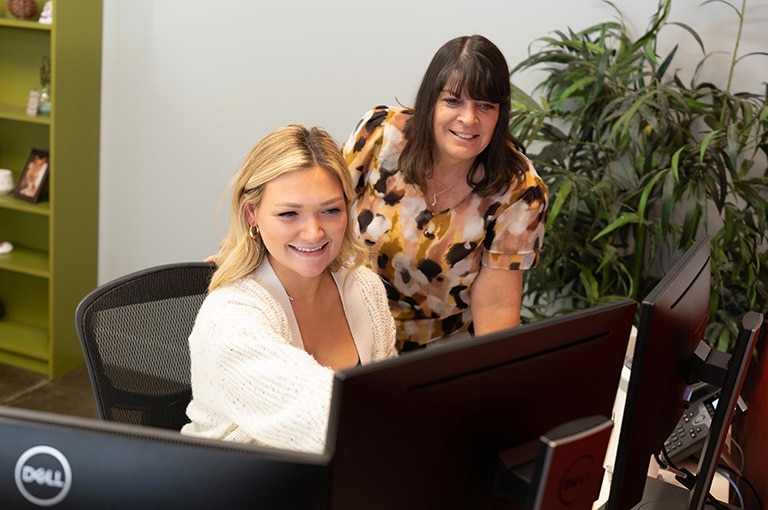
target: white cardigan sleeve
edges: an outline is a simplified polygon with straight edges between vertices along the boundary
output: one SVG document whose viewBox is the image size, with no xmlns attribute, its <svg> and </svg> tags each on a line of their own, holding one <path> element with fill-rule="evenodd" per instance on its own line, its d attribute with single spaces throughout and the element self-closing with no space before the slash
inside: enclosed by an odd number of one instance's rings
<svg viewBox="0 0 768 510">
<path fill-rule="evenodd" d="M 253 280 L 246 278 L 215 290 L 204 301 L 189 339 L 191 356 L 193 398 L 187 410 L 191 422 L 182 429 L 182 433 L 211 438 L 254 443 L 275 448 L 322 453 L 325 447 L 334 370 L 322 366 L 305 351 L 290 345 L 291 335 L 285 313 L 274 298 Z"/>
</svg>

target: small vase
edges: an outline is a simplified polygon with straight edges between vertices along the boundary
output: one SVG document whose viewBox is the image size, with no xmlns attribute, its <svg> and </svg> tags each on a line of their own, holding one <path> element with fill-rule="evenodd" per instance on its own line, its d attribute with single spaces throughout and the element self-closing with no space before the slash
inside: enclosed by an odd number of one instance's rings
<svg viewBox="0 0 768 510">
<path fill-rule="evenodd" d="M 51 110 L 50 86 L 43 86 L 40 91 L 37 114 L 42 115 L 50 115 Z"/>
</svg>

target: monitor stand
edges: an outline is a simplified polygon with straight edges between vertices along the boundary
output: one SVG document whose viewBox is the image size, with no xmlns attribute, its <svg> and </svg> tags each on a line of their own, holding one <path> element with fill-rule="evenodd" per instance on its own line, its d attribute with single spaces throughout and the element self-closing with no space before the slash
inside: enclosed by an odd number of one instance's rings
<svg viewBox="0 0 768 510">
<path fill-rule="evenodd" d="M 500 464 L 494 484 L 496 494 L 503 496 L 525 510 L 591 510 L 594 502 L 598 497 L 603 476 L 602 462 L 605 456 L 613 425 L 612 421 L 603 416 L 588 416 L 556 427 L 540 437 L 535 452 L 530 451 L 536 446 L 531 443 L 499 453 Z M 519 464 L 519 458 L 529 459 L 533 454 L 534 460 Z"/>
</svg>

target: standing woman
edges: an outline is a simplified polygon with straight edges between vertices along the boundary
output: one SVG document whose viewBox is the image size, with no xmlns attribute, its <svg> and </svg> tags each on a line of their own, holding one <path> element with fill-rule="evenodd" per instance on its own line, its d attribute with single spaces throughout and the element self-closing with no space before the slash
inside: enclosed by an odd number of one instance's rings
<svg viewBox="0 0 768 510">
<path fill-rule="evenodd" d="M 191 421 L 181 432 L 207 438 L 252 443 L 276 448 L 321 453 L 325 446 L 334 371 L 395 356 L 395 327 L 388 306 L 384 287 L 377 275 L 362 264 L 366 254 L 355 233 L 348 211 L 354 196 L 348 170 L 335 141 L 322 129 L 291 125 L 272 132 L 253 147 L 230 184 L 233 193 L 230 229 L 213 259 L 218 265 L 190 336 L 192 399 L 186 411 Z"/>
<path fill-rule="evenodd" d="M 426 345 L 437 338 L 465 331 L 477 335 L 519 325 L 524 271 L 536 266 L 543 240 L 548 201 L 546 187 L 525 155 L 522 146 L 509 135 L 510 94 L 509 71 L 502 52 L 484 36 L 474 35 L 451 39 L 436 52 L 423 78 L 413 108 L 376 107 L 364 116 L 342 148 L 357 190 L 356 215 L 358 233 L 371 251 L 369 265 L 385 279 L 391 310 L 396 321 L 399 351 L 405 351 Z"/>
</svg>

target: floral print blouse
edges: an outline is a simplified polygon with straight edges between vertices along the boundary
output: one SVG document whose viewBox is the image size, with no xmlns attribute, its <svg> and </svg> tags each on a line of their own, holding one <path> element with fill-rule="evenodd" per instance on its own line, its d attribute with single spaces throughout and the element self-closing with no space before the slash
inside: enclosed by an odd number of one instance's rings
<svg viewBox="0 0 768 510">
<path fill-rule="evenodd" d="M 403 129 L 412 112 L 407 109 L 379 106 L 366 113 L 343 146 L 344 156 L 349 166 L 358 196 L 354 212 L 359 235 L 371 251 L 369 266 L 385 280 L 391 310 L 397 324 L 397 349 L 402 352 L 422 346 L 432 340 L 453 333 L 472 330 L 472 315 L 469 305 L 472 285 L 482 266 L 524 271 L 536 266 L 543 240 L 548 199 L 546 187 L 529 161 L 527 172 L 503 193 L 485 197 L 473 193 L 452 208 L 439 212 L 430 211 L 425 195 L 417 185 L 406 182 L 398 167 L 399 156 L 406 143 Z"/>
</svg>

